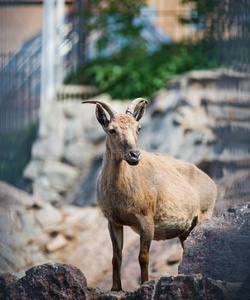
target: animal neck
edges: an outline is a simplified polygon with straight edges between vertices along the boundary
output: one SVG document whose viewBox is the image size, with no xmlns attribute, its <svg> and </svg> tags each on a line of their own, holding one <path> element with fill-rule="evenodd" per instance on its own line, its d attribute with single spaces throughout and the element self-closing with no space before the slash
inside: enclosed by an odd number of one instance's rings
<svg viewBox="0 0 250 300">
<path fill-rule="evenodd" d="M 106 149 L 103 162 L 103 168 L 105 171 L 105 176 L 108 176 L 110 179 L 111 177 L 115 180 L 119 180 L 117 179 L 124 173 L 126 168 L 127 168 L 127 162 L 126 162 L 121 158 L 121 154 L 117 153 L 111 149 L 110 144 L 108 139 L 106 139 Z"/>
</svg>

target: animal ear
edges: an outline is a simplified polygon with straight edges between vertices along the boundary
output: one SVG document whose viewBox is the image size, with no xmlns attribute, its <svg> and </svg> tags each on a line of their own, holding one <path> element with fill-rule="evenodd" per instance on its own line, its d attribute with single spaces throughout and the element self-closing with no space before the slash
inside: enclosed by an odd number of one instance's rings
<svg viewBox="0 0 250 300">
<path fill-rule="evenodd" d="M 109 123 L 109 121 L 103 108 L 100 104 L 97 103 L 96 106 L 96 116 L 98 121 L 103 127 L 107 127 Z"/>
<path fill-rule="evenodd" d="M 127 109 L 125 113 L 135 118 L 136 121 L 139 121 L 142 117 L 146 110 L 147 100 L 143 98 L 137 98 L 135 99 L 134 99 Z"/>
<path fill-rule="evenodd" d="M 138 121 L 142 118 L 142 117 L 144 114 L 146 110 L 146 104 L 148 103 L 144 102 L 141 102 L 137 104 L 134 110 L 133 115 L 137 122 Z"/>
</svg>

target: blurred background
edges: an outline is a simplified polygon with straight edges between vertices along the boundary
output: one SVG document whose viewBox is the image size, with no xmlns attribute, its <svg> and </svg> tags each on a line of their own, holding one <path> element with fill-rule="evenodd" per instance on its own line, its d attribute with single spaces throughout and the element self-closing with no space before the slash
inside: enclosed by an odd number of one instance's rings
<svg viewBox="0 0 250 300">
<path fill-rule="evenodd" d="M 9 271 L 21 277 L 30 266 L 48 261 L 59 261 L 72 263 L 79 267 L 86 276 L 89 284 L 109 289 L 111 285 L 111 245 L 105 220 L 96 206 L 95 193 L 96 178 L 101 167 L 105 136 L 95 119 L 94 106 L 81 106 L 81 99 L 96 98 L 110 102 L 120 112 L 124 112 L 132 99 L 143 96 L 149 100 L 148 110 L 142 121 L 142 129 L 139 140 L 139 148 L 154 152 L 167 153 L 195 164 L 212 177 L 220 188 L 214 215 L 225 210 L 232 204 L 248 201 L 250 190 L 250 16 L 250 2 L 243 0 L 120 0 L 64 0 L 24 1 L 0 0 L 0 201 L 0 271 Z M 182 250 L 177 240 L 153 243 L 151 250 L 150 278 L 156 278 L 165 275 L 175 275 L 182 255 Z M 123 270 L 125 290 L 137 287 L 139 282 L 138 249 L 138 237 L 128 229 L 126 233 Z"/>
</svg>

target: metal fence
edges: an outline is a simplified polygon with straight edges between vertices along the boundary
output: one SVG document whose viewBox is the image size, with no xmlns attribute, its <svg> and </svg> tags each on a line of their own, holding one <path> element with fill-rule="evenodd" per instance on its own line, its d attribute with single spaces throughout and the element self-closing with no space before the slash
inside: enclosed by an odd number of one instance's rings
<svg viewBox="0 0 250 300">
<path fill-rule="evenodd" d="M 32 37 L 25 38 L 27 26 L 26 20 L 30 18 L 30 7 L 34 9 L 34 5 L 40 5 L 38 17 L 41 18 L 42 1 L 35 2 L 27 1 L 0 1 L 0 23 L 1 27 L 0 38 L 0 123 L 0 179 L 16 185 L 21 177 L 23 169 L 28 162 L 32 143 L 35 137 L 40 105 L 41 79 L 41 68 L 42 36 L 41 32 Z M 61 34 L 62 36 L 60 48 L 60 52 L 55 55 L 61 55 L 61 60 L 62 66 L 54 71 L 58 72 L 62 72 L 62 79 L 69 72 L 75 69 L 78 64 L 80 52 L 79 51 L 79 41 L 77 29 L 78 20 L 69 16 L 64 23 Z"/>
<path fill-rule="evenodd" d="M 37 120 L 40 103 L 41 77 L 41 33 L 40 33 L 27 42 L 15 53 L 10 53 L 0 54 L 0 133 L 7 132 L 11 132 L 21 130 Z M 77 67 L 79 59 L 78 38 L 78 34 L 75 30 L 75 21 L 68 18 L 62 29 L 63 35 L 62 43 L 60 46 L 60 52 L 56 55 L 61 55 L 62 59 L 61 61 L 62 65 L 59 69 L 56 68 L 56 72 L 63 72 L 59 75 L 63 78 L 70 72 Z"/>
<path fill-rule="evenodd" d="M 40 77 L 41 69 L 40 65 L 41 57 L 41 51 L 32 51 L 26 50 L 20 53 L 14 54 L 10 53 L 0 55 L 0 63 L 1 67 L 0 74 L 0 132 L 11 132 L 21 130 L 37 120 L 40 101 Z"/>
</svg>

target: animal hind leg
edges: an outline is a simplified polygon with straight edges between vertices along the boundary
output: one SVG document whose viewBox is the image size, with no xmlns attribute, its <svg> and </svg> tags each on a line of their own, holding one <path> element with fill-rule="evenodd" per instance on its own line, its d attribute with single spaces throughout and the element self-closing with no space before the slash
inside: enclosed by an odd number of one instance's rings
<svg viewBox="0 0 250 300">
<path fill-rule="evenodd" d="M 113 269 L 113 284 L 111 290 L 114 291 L 118 291 L 122 290 L 121 279 L 121 272 L 122 258 L 123 238 L 123 226 L 118 226 L 115 224 L 111 222 L 109 222 L 109 230 L 113 248 L 113 257 L 112 261 Z"/>
<path fill-rule="evenodd" d="M 191 225 L 188 231 L 184 232 L 183 234 L 179 236 L 179 239 L 183 248 L 184 248 L 184 242 L 189 235 L 190 233 L 197 224 L 198 222 L 198 216 L 197 216 L 193 218 Z"/>
</svg>

